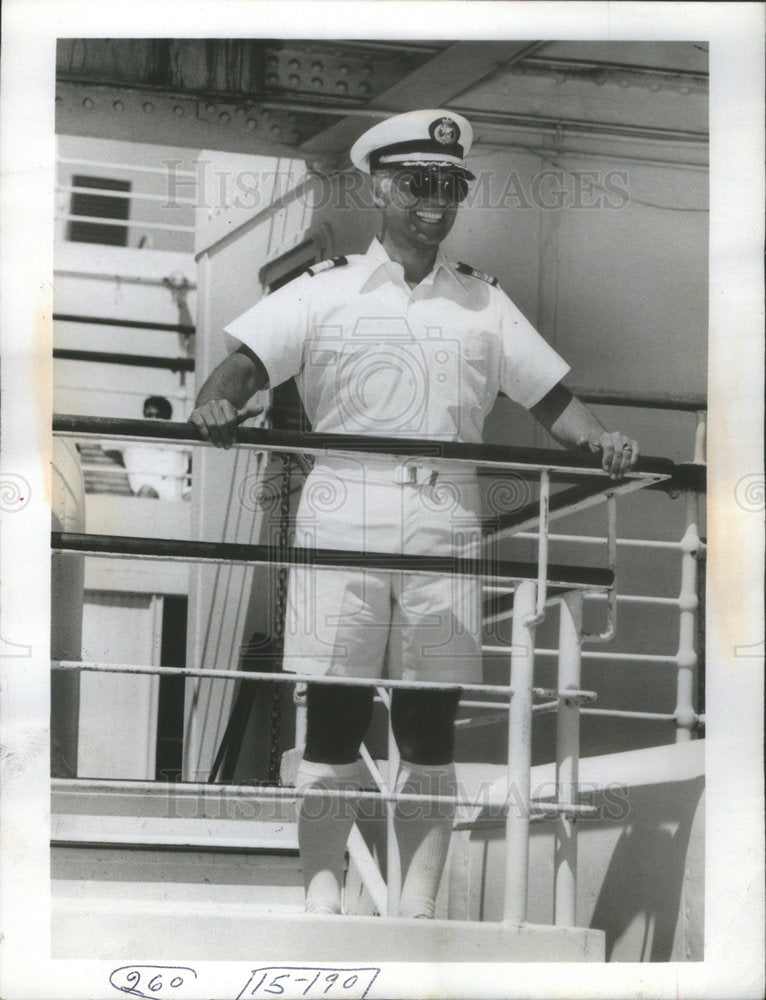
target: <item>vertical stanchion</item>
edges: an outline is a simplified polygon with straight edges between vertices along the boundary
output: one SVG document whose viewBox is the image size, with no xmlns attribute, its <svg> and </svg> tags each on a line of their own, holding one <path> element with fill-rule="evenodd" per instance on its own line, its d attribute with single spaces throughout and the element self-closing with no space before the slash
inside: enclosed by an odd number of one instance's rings
<svg viewBox="0 0 766 1000">
<path fill-rule="evenodd" d="M 301 755 L 305 747 L 307 731 L 307 683 L 296 683 L 292 697 L 296 712 L 295 717 L 295 748 Z"/>
<path fill-rule="evenodd" d="M 580 689 L 583 595 L 579 592 L 571 592 L 563 597 L 560 603 L 558 690 L 556 780 L 557 798 L 560 803 L 573 804 L 577 802 L 580 740 L 580 718 L 579 699 L 566 699 L 565 691 Z M 576 925 L 577 849 L 577 829 L 575 816 L 557 815 L 555 826 L 554 881 L 554 924 L 569 927 Z"/>
<path fill-rule="evenodd" d="M 398 916 L 401 887 L 401 866 L 395 827 L 394 818 L 396 803 L 390 801 L 386 804 L 387 816 L 387 868 L 386 873 L 387 895 L 387 916 Z M 390 692 L 386 692 L 385 704 L 388 712 L 388 786 L 391 791 L 395 791 L 398 775 L 400 758 L 391 723 L 391 707 Z"/>
<path fill-rule="evenodd" d="M 696 704 L 699 662 L 699 654 L 696 639 L 699 611 L 699 560 L 701 556 L 702 541 L 699 534 L 699 520 L 700 506 L 698 494 L 691 492 L 686 496 L 686 528 L 682 543 L 682 566 L 679 599 L 679 644 L 677 656 L 677 690 L 675 714 L 676 722 L 676 742 L 691 741 L 697 723 Z M 697 412 L 694 451 L 694 463 L 704 464 L 706 459 L 707 414 L 705 410 Z"/>
<path fill-rule="evenodd" d="M 516 588 L 514 599 L 510 682 L 513 690 L 509 715 L 507 815 L 506 822 L 506 865 L 504 911 L 504 921 L 521 924 L 526 920 L 528 876 L 532 710 L 536 598 L 536 585 L 534 581 L 522 581 Z"/>
<path fill-rule="evenodd" d="M 701 543 L 698 531 L 698 497 L 690 492 L 686 499 L 686 529 L 682 543 L 682 557 L 681 586 L 679 596 L 679 644 L 677 656 L 677 693 L 675 713 L 676 719 L 676 742 L 691 741 L 696 723 L 695 700 L 698 659 L 695 642 L 698 606 L 697 584 L 699 551 Z"/>
</svg>

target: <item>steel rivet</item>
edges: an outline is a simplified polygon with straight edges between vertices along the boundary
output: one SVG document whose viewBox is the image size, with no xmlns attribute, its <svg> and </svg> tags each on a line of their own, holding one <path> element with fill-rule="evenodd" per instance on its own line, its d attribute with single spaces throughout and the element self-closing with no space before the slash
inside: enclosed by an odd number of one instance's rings
<svg viewBox="0 0 766 1000">
<path fill-rule="evenodd" d="M 154 110 L 154 104 L 151 102 L 145 102 L 143 105 L 143 110 L 146 112 L 153 112 Z"/>
</svg>

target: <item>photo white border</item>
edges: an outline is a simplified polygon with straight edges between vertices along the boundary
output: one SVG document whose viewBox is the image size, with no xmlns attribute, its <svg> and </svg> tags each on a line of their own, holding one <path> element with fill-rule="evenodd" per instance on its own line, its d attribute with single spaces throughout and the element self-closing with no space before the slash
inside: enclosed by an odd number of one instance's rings
<svg viewBox="0 0 766 1000">
<path fill-rule="evenodd" d="M 70 0 L 6 0 L 3 6 L 0 149 L 2 225 L 0 323 L 2 342 L 2 496 L 8 477 L 20 476 L 30 491 L 15 513 L 2 513 L 0 691 L 3 785 L 0 801 L 0 995 L 6 1000 L 117 996 L 107 980 L 113 963 L 50 960 L 49 813 L 48 795 L 50 442 L 54 176 L 54 79 L 56 37 L 235 37 L 452 38 L 527 38 L 710 41 L 711 107 L 709 542 L 707 661 L 707 869 L 704 962 L 572 966 L 563 964 L 385 966 L 370 997 L 595 998 L 760 998 L 764 985 L 763 744 L 763 217 L 764 6 L 760 3 L 566 2 L 463 2 L 459 0 L 357 0 L 285 2 L 266 0 L 131 0 L 127 13 L 110 4 Z M 193 962 L 179 941 L 178 963 L 197 968 L 199 996 L 236 997 L 258 961 L 223 963 Z M 751 507 L 740 502 L 745 482 L 750 484 Z"/>
</svg>

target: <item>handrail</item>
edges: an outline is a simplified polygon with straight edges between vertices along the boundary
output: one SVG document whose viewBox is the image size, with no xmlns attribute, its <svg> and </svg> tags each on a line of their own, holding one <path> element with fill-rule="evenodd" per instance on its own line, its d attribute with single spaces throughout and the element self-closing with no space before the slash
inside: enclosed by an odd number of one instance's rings
<svg viewBox="0 0 766 1000">
<path fill-rule="evenodd" d="M 55 348 L 52 353 L 54 359 L 93 362 L 141 367 L 166 369 L 175 372 L 195 370 L 195 362 L 193 358 L 178 357 L 174 358 L 148 355 L 127 354 L 112 352 Z"/>
<path fill-rule="evenodd" d="M 661 409 L 686 412 L 696 412 L 707 410 L 708 406 L 707 398 L 701 394 L 687 394 L 675 395 L 673 400 L 662 394 L 645 394 L 637 395 L 627 392 L 571 387 L 571 391 L 584 403 L 621 406 L 652 409 Z"/>
<path fill-rule="evenodd" d="M 391 438 L 365 435 L 328 434 L 241 427 L 234 447 L 255 445 L 264 450 L 310 454 L 321 456 L 353 454 L 357 457 L 378 456 L 485 466 L 536 472 L 547 469 L 558 483 L 560 475 L 575 474 L 603 476 L 599 456 L 591 453 L 515 446 L 477 444 L 429 439 Z M 192 441 L 200 445 L 206 445 L 192 424 L 159 420 L 142 420 L 57 414 L 53 418 L 53 433 L 115 438 L 123 436 L 160 441 Z M 626 475 L 625 480 L 640 478 L 670 479 L 678 468 L 669 458 L 642 456 L 634 469 Z M 620 489 L 618 482 L 607 480 L 610 490 Z"/>
<path fill-rule="evenodd" d="M 352 550 L 290 547 L 285 550 L 279 546 L 111 535 L 64 532 L 51 532 L 51 544 L 54 549 L 99 555 L 139 557 L 201 562 L 252 563 L 267 563 L 273 565 L 298 565 L 357 570 L 364 568 L 387 572 L 405 571 L 455 576 L 478 574 L 488 579 L 511 581 L 537 579 L 539 565 L 533 562 L 423 555 L 398 555 L 382 552 L 357 553 Z M 613 585 L 614 573 L 606 569 L 548 564 L 549 585 L 577 588 L 582 587 L 606 589 Z"/>
<path fill-rule="evenodd" d="M 109 317 L 93 316 L 78 314 L 58 313 L 54 312 L 51 318 L 55 321 L 118 327 L 124 328 L 165 331 L 189 335 L 195 334 L 196 326 L 189 324 L 176 324 L 137 320 L 132 320 Z"/>
<path fill-rule="evenodd" d="M 185 232 L 192 233 L 196 231 L 194 226 L 164 223 L 157 223 L 132 219 L 125 219 L 67 213 L 57 216 L 63 221 L 86 223 L 136 228 L 159 230 L 167 232 Z"/>
<path fill-rule="evenodd" d="M 143 192 L 131 190 L 113 190 L 83 185 L 72 184 L 64 186 L 56 186 L 56 194 L 63 194 L 79 193 L 92 194 L 102 197 L 110 197 L 127 201 L 162 202 L 165 208 L 169 202 L 168 194 Z M 174 197 L 173 202 L 174 207 L 181 205 L 198 206 L 197 199 Z"/>
</svg>

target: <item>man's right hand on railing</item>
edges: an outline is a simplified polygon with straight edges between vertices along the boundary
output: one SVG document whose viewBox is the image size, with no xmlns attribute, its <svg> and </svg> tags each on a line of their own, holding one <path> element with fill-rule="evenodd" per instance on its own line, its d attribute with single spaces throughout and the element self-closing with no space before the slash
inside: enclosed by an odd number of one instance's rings
<svg viewBox="0 0 766 1000">
<path fill-rule="evenodd" d="M 202 440 L 209 441 L 217 447 L 228 449 L 236 442 L 238 425 L 249 417 L 263 413 L 263 406 L 248 402 L 255 393 L 268 387 L 268 375 L 260 359 L 250 350 L 243 348 L 226 357 L 213 371 L 202 386 L 197 397 L 195 408 L 189 417 L 189 421 L 197 430 Z"/>
<path fill-rule="evenodd" d="M 202 440 L 209 441 L 217 447 L 228 449 L 236 442 L 238 426 L 247 419 L 263 412 L 264 406 L 252 404 L 238 409 L 228 399 L 213 399 L 196 408 L 187 419 L 198 431 Z"/>
</svg>

